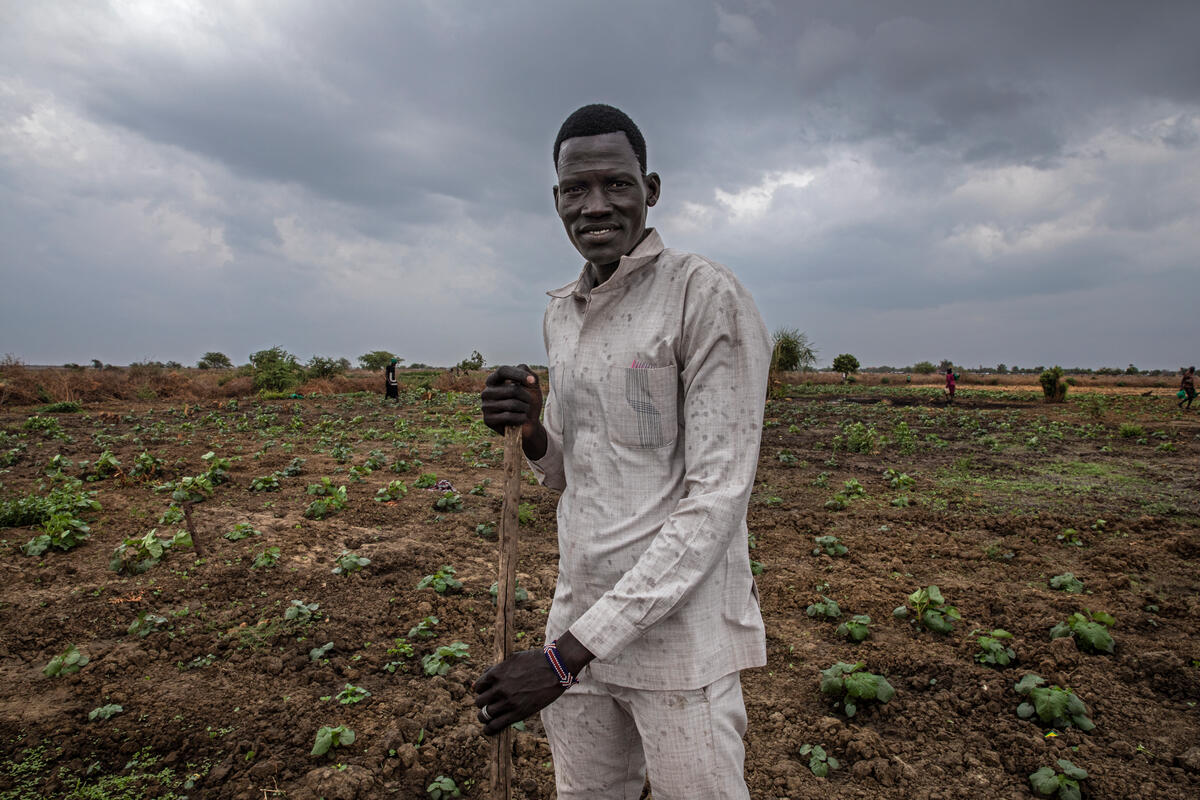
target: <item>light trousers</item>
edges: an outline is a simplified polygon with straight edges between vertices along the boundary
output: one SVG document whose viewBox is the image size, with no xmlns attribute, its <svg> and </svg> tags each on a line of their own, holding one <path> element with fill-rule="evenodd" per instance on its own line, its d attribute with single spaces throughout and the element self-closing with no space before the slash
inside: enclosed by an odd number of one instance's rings
<svg viewBox="0 0 1200 800">
<path fill-rule="evenodd" d="M 749 800 L 744 777 L 744 736 L 747 723 L 739 673 L 734 672 L 701 689 L 661 691 L 640 690 L 589 681 L 574 686 L 540 713 L 552 752 L 559 800 L 639 800 L 648 771 L 653 800 Z"/>
</svg>

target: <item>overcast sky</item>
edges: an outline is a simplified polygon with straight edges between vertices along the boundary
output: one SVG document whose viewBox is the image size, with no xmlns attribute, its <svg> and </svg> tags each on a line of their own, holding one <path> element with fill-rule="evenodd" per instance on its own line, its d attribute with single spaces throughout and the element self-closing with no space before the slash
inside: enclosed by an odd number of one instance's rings
<svg viewBox="0 0 1200 800">
<path fill-rule="evenodd" d="M 729 265 L 754 294 L 768 326 L 807 331 L 825 365 L 844 351 L 870 366 L 949 358 L 960 364 L 1175 367 L 1200 362 L 1200 2 L 786 2 L 782 0 L 547 2 L 403 2 L 0 0 L 0 350 L 32 363 L 196 359 L 214 349 L 243 364 L 251 352 L 277 344 L 300 356 L 349 356 L 386 348 L 411 361 L 450 365 L 478 348 L 490 363 L 545 361 L 540 331 L 547 291 L 577 277 L 581 264 L 552 209 L 552 143 L 561 120 L 582 103 L 611 102 L 637 120 L 664 188 L 650 219 L 669 246 L 696 251 Z"/>
</svg>

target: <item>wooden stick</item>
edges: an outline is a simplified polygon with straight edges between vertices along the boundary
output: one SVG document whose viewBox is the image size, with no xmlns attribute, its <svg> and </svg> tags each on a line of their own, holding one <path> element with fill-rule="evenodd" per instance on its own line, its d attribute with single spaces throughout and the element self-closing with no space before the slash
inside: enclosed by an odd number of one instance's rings
<svg viewBox="0 0 1200 800">
<path fill-rule="evenodd" d="M 513 648 L 513 636 L 515 628 L 515 600 L 516 566 L 518 551 L 518 508 L 520 496 L 520 481 L 522 448 L 520 427 L 509 427 L 505 429 L 503 501 L 499 530 L 499 559 L 497 608 L 494 635 L 493 662 L 498 663 L 511 656 Z M 491 800 L 511 800 L 511 761 L 513 732 L 510 726 L 495 737 L 491 773 Z"/>
</svg>

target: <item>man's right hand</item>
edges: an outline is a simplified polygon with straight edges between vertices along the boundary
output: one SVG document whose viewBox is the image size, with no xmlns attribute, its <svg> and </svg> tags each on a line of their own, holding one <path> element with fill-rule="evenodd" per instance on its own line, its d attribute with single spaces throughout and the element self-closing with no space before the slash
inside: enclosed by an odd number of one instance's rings
<svg viewBox="0 0 1200 800">
<path fill-rule="evenodd" d="M 519 425 L 522 431 L 524 453 L 533 461 L 544 456 L 546 449 L 546 433 L 540 419 L 543 402 L 542 392 L 537 377 L 528 366 L 523 364 L 518 366 L 501 366 L 487 376 L 485 388 L 481 394 L 484 424 L 497 433 L 503 433 L 505 428 Z"/>
</svg>

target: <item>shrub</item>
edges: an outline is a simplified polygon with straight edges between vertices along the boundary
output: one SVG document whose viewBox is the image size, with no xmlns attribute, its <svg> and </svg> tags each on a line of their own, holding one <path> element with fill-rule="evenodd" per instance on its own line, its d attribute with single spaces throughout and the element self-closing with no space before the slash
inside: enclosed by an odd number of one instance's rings
<svg viewBox="0 0 1200 800">
<path fill-rule="evenodd" d="M 279 346 L 251 353 L 250 359 L 253 369 L 254 389 L 280 392 L 292 389 L 303 379 L 303 372 L 295 357 Z"/>
<path fill-rule="evenodd" d="M 817 354 L 806 334 L 796 329 L 780 328 L 773 335 L 773 347 L 770 368 L 772 372 L 779 371 L 795 371 L 799 369 L 808 370 L 815 364 Z"/>
<path fill-rule="evenodd" d="M 327 358 L 314 355 L 306 365 L 305 374 L 307 378 L 331 378 L 342 374 L 350 369 L 350 362 L 345 358 Z"/>
<path fill-rule="evenodd" d="M 357 360 L 361 368 L 366 370 L 377 371 L 385 369 L 393 358 L 397 358 L 394 354 L 385 350 L 376 350 L 359 356 Z M 403 359 L 398 359 L 398 361 L 403 361 Z"/>
<path fill-rule="evenodd" d="M 1055 366 L 1042 372 L 1039 379 L 1044 395 L 1044 402 L 1049 403 L 1061 403 L 1065 402 L 1068 386 L 1063 379 L 1063 371 L 1061 367 Z"/>
</svg>

